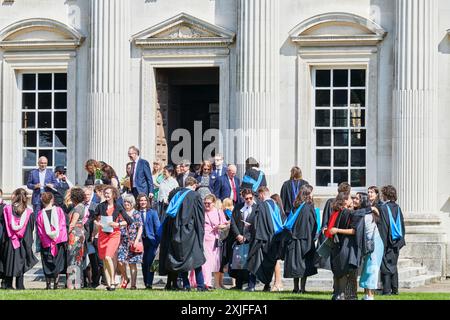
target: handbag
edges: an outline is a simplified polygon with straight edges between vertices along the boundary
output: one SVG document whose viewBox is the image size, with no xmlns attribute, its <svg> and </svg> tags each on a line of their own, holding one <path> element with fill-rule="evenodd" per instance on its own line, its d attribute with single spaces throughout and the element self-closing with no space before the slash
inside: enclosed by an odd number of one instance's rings
<svg viewBox="0 0 450 320">
<path fill-rule="evenodd" d="M 143 244 L 144 243 L 140 242 L 135 246 L 134 243 L 131 243 L 130 246 L 130 248 L 129 248 L 131 252 L 138 254 L 143 253 Z"/>
<path fill-rule="evenodd" d="M 372 238 L 370 239 L 365 238 L 364 255 L 369 255 L 374 252 L 375 246 L 374 240 L 375 234 L 375 232 L 376 224 L 373 229 L 372 236 Z"/>
<path fill-rule="evenodd" d="M 219 239 L 222 241 L 228 238 L 229 233 L 230 229 L 230 225 L 226 225 L 228 226 L 224 229 L 220 229 L 219 232 Z"/>
<path fill-rule="evenodd" d="M 221 239 L 217 238 L 215 239 L 214 248 L 221 248 L 223 245 L 223 241 Z"/>
<path fill-rule="evenodd" d="M 321 243 L 317 250 L 317 254 L 321 257 L 326 259 L 330 256 L 333 249 L 335 248 L 336 244 L 334 240 L 330 238 L 326 238 L 326 240 L 325 241 Z"/>
<path fill-rule="evenodd" d="M 249 246 L 248 242 L 243 244 L 238 244 L 233 246 L 233 254 L 232 258 L 231 269 L 240 270 L 247 269 L 248 262 L 247 259 L 249 250 Z"/>
</svg>

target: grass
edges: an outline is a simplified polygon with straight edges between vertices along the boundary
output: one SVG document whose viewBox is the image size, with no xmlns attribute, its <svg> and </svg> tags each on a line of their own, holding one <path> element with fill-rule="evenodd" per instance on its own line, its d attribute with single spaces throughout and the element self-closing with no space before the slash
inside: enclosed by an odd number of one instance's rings
<svg viewBox="0 0 450 320">
<path fill-rule="evenodd" d="M 53 291 L 41 290 L 27 290 L 23 291 L 5 290 L 0 290 L 0 300 L 330 300 L 331 296 L 331 292 L 313 292 L 305 294 L 293 294 L 287 291 L 270 293 L 264 292 L 257 292 L 249 293 L 245 292 L 217 290 L 209 292 L 175 292 L 159 290 L 135 290 L 133 291 L 120 289 L 113 292 L 109 292 L 102 290 L 79 290 L 75 291 L 69 290 L 57 290 Z M 450 293 L 414 293 L 409 292 L 394 296 L 376 296 L 376 300 L 450 300 Z M 361 293 L 358 297 L 362 297 Z"/>
</svg>

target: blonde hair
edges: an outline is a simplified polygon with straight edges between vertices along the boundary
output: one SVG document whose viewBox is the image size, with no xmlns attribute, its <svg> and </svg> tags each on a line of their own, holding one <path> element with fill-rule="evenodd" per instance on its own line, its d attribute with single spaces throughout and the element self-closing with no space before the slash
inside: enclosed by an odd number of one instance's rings
<svg viewBox="0 0 450 320">
<path fill-rule="evenodd" d="M 71 189 L 69 189 L 69 191 L 68 189 L 64 198 L 64 203 L 67 208 L 71 206 L 72 205 L 71 196 Z"/>
<path fill-rule="evenodd" d="M 215 203 L 215 207 L 219 210 L 222 210 L 223 208 L 223 204 L 222 202 L 218 197 Z"/>
<path fill-rule="evenodd" d="M 206 200 L 206 199 L 210 200 L 214 203 L 218 202 L 217 201 L 217 199 L 214 194 L 209 194 L 205 196 L 204 200 Z"/>
<path fill-rule="evenodd" d="M 222 203 L 222 209 L 230 209 L 228 210 L 233 211 L 234 206 L 233 204 L 233 200 L 229 198 L 225 198 Z"/>
</svg>

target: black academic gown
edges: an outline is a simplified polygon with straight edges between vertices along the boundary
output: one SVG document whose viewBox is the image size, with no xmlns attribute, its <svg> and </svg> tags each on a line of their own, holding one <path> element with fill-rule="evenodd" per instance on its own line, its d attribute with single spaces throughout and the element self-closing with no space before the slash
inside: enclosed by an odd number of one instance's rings
<svg viewBox="0 0 450 320">
<path fill-rule="evenodd" d="M 246 221 L 251 224 L 246 233 L 244 235 L 244 224 L 242 215 L 241 210 L 244 207 L 245 203 L 240 203 L 234 207 L 230 228 L 230 232 L 229 236 L 232 248 L 234 244 L 237 244 L 236 237 L 242 234 L 246 239 L 246 243 L 250 243 L 252 238 L 254 235 L 254 224 L 257 205 L 255 202 L 252 206 L 252 211 L 247 217 Z M 240 278 L 244 283 L 248 282 L 248 270 L 238 270 L 229 268 L 229 275 L 234 278 Z M 230 263 L 231 263 L 233 258 L 231 252 Z"/>
<path fill-rule="evenodd" d="M 293 226 L 292 231 L 285 229 L 283 232 L 287 234 L 284 238 L 283 250 L 284 260 L 284 278 L 298 278 L 311 276 L 317 274 L 317 269 L 315 264 L 316 258 L 315 238 L 317 229 L 317 222 L 315 216 L 314 206 L 310 204 L 305 204 L 301 210 Z"/>
<path fill-rule="evenodd" d="M 33 214 L 31 215 L 27 224 L 24 236 L 20 241 L 20 247 L 16 249 L 13 248 L 12 242 L 7 234 L 3 213 L 0 216 L 0 225 L 2 228 L 2 236 L 0 240 L 0 278 L 9 277 L 18 277 L 23 275 L 35 266 L 39 262 L 32 252 L 33 234 L 35 223 L 35 219 Z"/>
<path fill-rule="evenodd" d="M 267 183 L 265 175 L 262 171 L 254 169 L 255 168 L 251 168 L 245 171 L 244 177 L 246 175 L 255 180 L 256 181 L 258 181 L 258 179 L 261 171 L 263 175 L 261 182 L 258 188 L 263 186 L 267 186 Z M 253 185 L 242 181 L 240 189 L 242 190 L 245 189 L 243 188 L 252 190 L 253 186 Z M 256 195 L 257 197 L 257 192 L 253 192 L 255 196 Z"/>
<path fill-rule="evenodd" d="M 392 240 L 392 237 L 388 212 L 387 207 L 388 205 L 390 208 L 395 222 L 398 212 L 399 205 L 394 202 L 389 202 L 385 204 L 380 206 L 380 221 L 378 225 L 378 229 L 384 245 L 385 250 L 381 266 L 381 273 L 386 274 L 395 274 L 397 271 L 397 265 L 399 254 L 401 248 L 406 245 L 405 238 L 405 230 L 404 217 L 400 208 L 400 215 L 403 237 L 397 240 Z"/>
<path fill-rule="evenodd" d="M 352 211 L 345 208 L 340 214 L 336 222 L 335 227 L 342 229 L 355 229 L 355 235 L 348 235 L 338 234 L 337 237 L 339 242 L 331 252 L 330 259 L 331 265 L 331 269 L 334 275 L 339 278 L 349 273 L 353 270 L 358 268 L 361 264 L 362 258 L 362 246 L 364 243 L 364 216 L 371 213 L 371 208 Z"/>
<path fill-rule="evenodd" d="M 301 179 L 299 180 L 291 180 L 291 179 L 284 182 L 281 189 L 280 194 L 281 199 L 283 204 L 283 209 L 287 216 L 288 215 L 293 207 L 293 204 L 295 200 L 292 186 L 292 182 L 298 186 L 297 191 L 298 189 L 298 192 L 303 185 L 307 185 L 310 184 L 306 181 Z"/>
<path fill-rule="evenodd" d="M 200 195 L 196 192 L 190 192 L 184 199 L 175 218 L 167 217 L 164 223 L 161 237 L 159 270 L 159 275 L 166 275 L 170 272 L 172 273 L 187 272 L 203 265 L 206 260 L 203 252 L 204 230 L 204 216 L 203 203 Z M 186 188 L 177 188 L 170 193 L 169 200 L 180 190 L 186 190 Z"/>
<path fill-rule="evenodd" d="M 248 258 L 248 270 L 258 278 L 261 282 L 267 285 L 271 282 L 276 263 L 281 257 L 280 247 L 281 243 L 281 232 L 274 238 L 274 228 L 268 202 L 264 201 L 258 204 L 255 214 L 254 227 L 254 237 L 250 243 Z"/>
<path fill-rule="evenodd" d="M 332 203 L 334 200 L 334 198 L 330 198 L 332 199 L 328 199 L 324 207 L 322 214 L 322 223 L 321 230 L 322 230 L 326 227 L 327 227 L 332 211 L 332 206 L 331 208 Z M 321 257 L 318 257 L 319 261 L 318 259 L 319 268 L 330 270 L 331 270 L 331 268 L 330 257 L 325 258 Z M 326 238 L 322 231 L 320 232 L 318 240 L 318 245 L 319 247 L 322 243 L 326 241 Z"/>
</svg>

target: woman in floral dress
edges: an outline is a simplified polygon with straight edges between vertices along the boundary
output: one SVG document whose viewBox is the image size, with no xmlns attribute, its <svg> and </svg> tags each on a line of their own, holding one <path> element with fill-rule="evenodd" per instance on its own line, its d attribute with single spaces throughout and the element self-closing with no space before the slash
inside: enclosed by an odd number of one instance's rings
<svg viewBox="0 0 450 320">
<path fill-rule="evenodd" d="M 141 264 L 143 260 L 143 244 L 142 240 L 143 228 L 143 221 L 140 212 L 136 210 L 128 211 L 126 212 L 132 220 L 132 224 L 128 228 L 128 244 L 129 242 L 127 261 L 130 268 L 131 280 L 131 289 L 136 289 L 137 275 L 137 264 Z M 134 197 L 130 195 L 129 199 L 134 201 Z M 124 202 L 126 203 L 127 199 L 125 197 Z"/>
<path fill-rule="evenodd" d="M 85 232 L 83 224 L 83 221 L 85 210 L 83 202 L 85 198 L 84 191 L 80 188 L 73 188 L 71 191 L 71 201 L 74 206 L 69 215 L 69 229 L 67 253 L 67 287 L 70 289 L 80 289 L 81 287 L 82 276 L 84 268 L 84 252 Z"/>
</svg>

